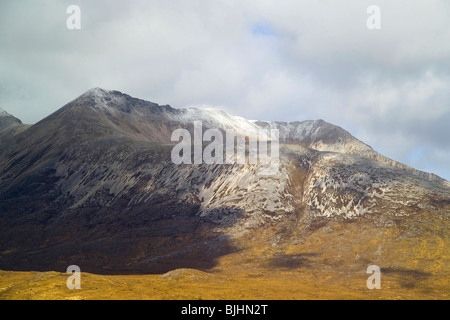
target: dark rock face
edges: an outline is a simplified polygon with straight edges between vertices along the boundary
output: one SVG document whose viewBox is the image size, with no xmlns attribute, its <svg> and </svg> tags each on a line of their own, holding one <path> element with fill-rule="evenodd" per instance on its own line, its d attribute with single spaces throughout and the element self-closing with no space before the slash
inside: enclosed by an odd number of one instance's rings
<svg viewBox="0 0 450 320">
<path fill-rule="evenodd" d="M 38 123 L 0 139 L 0 270 L 49 270 L 64 271 L 69 264 L 81 265 L 84 271 L 102 273 L 161 273 L 178 268 L 208 269 L 214 266 L 218 257 L 240 249 L 236 242 L 248 230 L 271 227 L 283 229 L 294 220 L 307 228 L 314 228 L 330 221 L 352 221 L 362 217 L 373 224 L 385 227 L 395 224 L 408 224 L 419 213 L 427 212 L 436 220 L 446 220 L 450 211 L 450 187 L 447 181 L 415 170 L 383 157 L 342 129 L 320 120 L 288 123 L 251 122 L 216 111 L 176 109 L 133 98 L 117 91 L 107 91 L 97 88 L 89 91 Z M 261 127 L 280 129 L 280 169 L 273 176 L 261 178 L 259 164 L 229 165 L 174 165 L 170 157 L 172 147 L 171 132 L 177 128 L 192 128 L 193 120 L 202 120 L 204 128 L 235 129 L 240 135 Z M 20 125 L 20 121 L 3 119 L 5 128 Z"/>
</svg>

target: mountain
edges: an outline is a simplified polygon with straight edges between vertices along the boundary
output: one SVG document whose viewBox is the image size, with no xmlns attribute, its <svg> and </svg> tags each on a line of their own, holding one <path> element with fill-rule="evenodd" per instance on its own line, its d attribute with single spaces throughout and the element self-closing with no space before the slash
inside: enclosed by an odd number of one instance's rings
<svg viewBox="0 0 450 320">
<path fill-rule="evenodd" d="M 0 126 L 1 130 L 2 130 L 12 125 L 17 124 L 21 124 L 22 122 L 18 119 L 14 117 L 8 113 L 4 110 L 0 108 Z"/>
<path fill-rule="evenodd" d="M 322 120 L 287 122 L 251 121 L 212 109 L 178 109 L 134 98 L 120 92 L 96 88 L 90 90 L 39 122 L 0 140 L 0 270 L 64 271 L 71 264 L 81 265 L 83 271 L 105 274 L 126 273 L 162 273 L 179 268 L 194 268 L 204 270 L 224 270 L 228 268 L 260 268 L 274 270 L 298 269 L 319 271 L 364 272 L 368 264 L 378 264 L 386 272 L 411 277 L 425 274 L 441 279 L 449 273 L 447 246 L 449 242 L 448 221 L 450 210 L 450 183 L 435 175 L 419 171 L 381 155 L 343 129 Z M 186 128 L 193 134 L 193 121 L 202 121 L 203 129 L 234 130 L 237 135 L 247 136 L 261 129 L 278 129 L 280 134 L 280 164 L 275 174 L 266 176 L 260 174 L 264 167 L 260 164 L 174 164 L 171 160 L 171 134 L 175 129 Z M 21 124 L 7 115 L 7 123 Z M 429 285 L 438 288 L 440 280 Z M 0 129 L 10 125 L 1 123 Z"/>
<path fill-rule="evenodd" d="M 21 121 L 0 108 L 0 144 L 2 140 L 6 140 L 20 132 L 26 129 L 29 126 L 22 124 L 22 122 Z"/>
</svg>

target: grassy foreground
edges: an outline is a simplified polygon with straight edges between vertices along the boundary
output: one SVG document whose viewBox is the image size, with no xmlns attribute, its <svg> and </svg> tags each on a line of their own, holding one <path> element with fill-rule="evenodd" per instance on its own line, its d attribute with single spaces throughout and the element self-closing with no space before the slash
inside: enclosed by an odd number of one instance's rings
<svg viewBox="0 0 450 320">
<path fill-rule="evenodd" d="M 0 299 L 4 300 L 17 299 L 49 299 L 53 300 L 70 299 L 190 299 L 198 300 L 235 299 L 273 299 L 277 300 L 302 299 L 449 299 L 448 294 L 442 284 L 430 282 L 419 288 L 403 288 L 402 283 L 404 277 L 389 275 L 383 277 L 381 290 L 369 290 L 366 286 L 366 275 L 362 274 L 357 279 L 331 273 L 325 274 L 281 273 L 276 276 L 258 273 L 235 275 L 231 275 L 207 273 L 192 269 L 178 269 L 162 275 L 99 275 L 87 273 L 81 273 L 81 290 L 69 290 L 66 285 L 68 274 L 53 272 L 9 272 L 1 271 L 0 276 Z"/>
<path fill-rule="evenodd" d="M 181 267 L 163 274 L 131 275 L 102 275 L 83 272 L 81 265 L 81 290 L 68 290 L 66 283 L 69 274 L 54 272 L 34 272 L 0 271 L 0 299 L 158 299 L 192 299 L 197 300 L 236 299 L 269 300 L 310 299 L 435 299 L 446 300 L 450 298 L 450 287 L 448 233 L 423 232 L 420 237 L 405 236 L 405 232 L 397 228 L 375 228 L 367 224 L 354 223 L 350 224 L 333 223 L 318 229 L 304 237 L 290 235 L 276 242 L 269 242 L 261 236 L 263 230 L 257 230 L 244 236 L 236 245 L 240 247 L 238 251 L 219 257 L 214 267 L 203 271 Z M 381 269 L 381 289 L 369 290 L 366 285 L 367 277 L 367 265 L 377 264 Z M 267 228 L 265 233 L 272 234 Z"/>
</svg>

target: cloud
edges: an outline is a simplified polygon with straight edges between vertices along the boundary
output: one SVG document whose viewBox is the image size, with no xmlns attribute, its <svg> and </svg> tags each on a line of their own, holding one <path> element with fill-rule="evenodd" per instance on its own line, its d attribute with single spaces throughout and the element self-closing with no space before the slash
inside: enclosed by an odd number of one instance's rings
<svg viewBox="0 0 450 320">
<path fill-rule="evenodd" d="M 229 112 L 252 119 L 285 120 L 323 119 L 341 126 L 385 155 L 423 170 L 432 171 L 450 180 L 448 164 L 450 157 L 449 131 L 450 89 L 450 51 L 448 15 L 450 3 L 444 0 L 395 0 L 278 1 L 274 2 L 255 0 L 233 1 L 178 0 L 168 1 L 76 1 L 81 8 L 82 28 L 76 31 L 66 29 L 66 9 L 73 1 L 21 1 L 5 0 L 0 2 L 0 107 L 28 123 L 35 123 L 93 86 L 116 89 L 137 97 L 172 106 L 206 105 L 219 106 Z M 381 9 L 381 30 L 367 30 L 367 6 L 377 4 Z"/>
</svg>

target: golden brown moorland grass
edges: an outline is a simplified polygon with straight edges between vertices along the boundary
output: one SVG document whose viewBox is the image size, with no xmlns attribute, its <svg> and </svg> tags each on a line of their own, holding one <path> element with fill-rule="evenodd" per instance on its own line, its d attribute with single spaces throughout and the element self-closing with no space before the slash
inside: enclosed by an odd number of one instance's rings
<svg viewBox="0 0 450 320">
<path fill-rule="evenodd" d="M 448 232 L 427 231 L 426 226 L 414 225 L 422 231 L 419 237 L 406 230 L 398 227 L 380 228 L 363 222 L 341 223 L 335 222 L 301 236 L 289 234 L 286 239 L 279 238 L 276 243 L 266 240 L 276 234 L 267 229 L 263 238 L 261 230 L 254 230 L 235 241 L 240 250 L 218 258 L 214 267 L 203 271 L 191 269 L 180 268 L 163 274 L 129 275 L 103 275 L 81 272 L 81 290 L 69 290 L 65 284 L 69 274 L 54 272 L 32 272 L 0 271 L 0 299 L 205 299 L 262 299 L 273 299 L 277 300 L 300 299 L 449 299 L 450 287 Z M 366 280 L 371 275 L 366 273 L 367 267 L 373 264 L 381 267 L 381 289 L 368 290 Z M 445 231 L 448 221 L 442 221 L 437 224 Z"/>
</svg>

